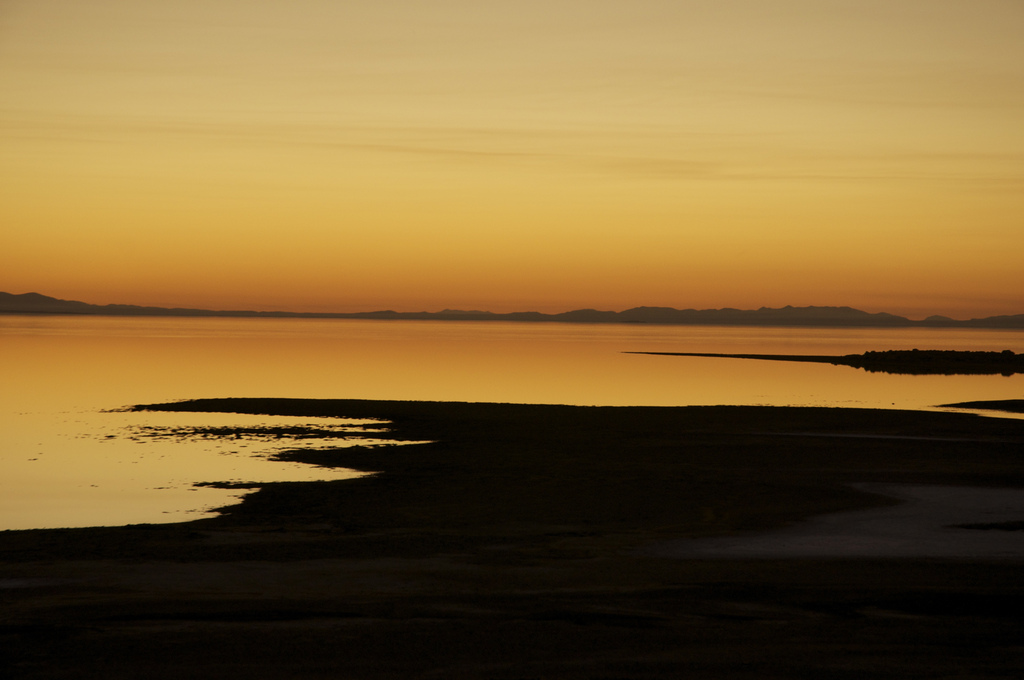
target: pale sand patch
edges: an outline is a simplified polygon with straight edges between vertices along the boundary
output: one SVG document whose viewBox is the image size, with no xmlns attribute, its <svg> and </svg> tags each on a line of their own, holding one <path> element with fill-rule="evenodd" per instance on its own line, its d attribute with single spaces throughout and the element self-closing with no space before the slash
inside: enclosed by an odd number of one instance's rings
<svg viewBox="0 0 1024 680">
<path fill-rule="evenodd" d="M 953 525 L 1024 521 L 1024 489 L 923 485 L 857 484 L 858 490 L 897 498 L 904 501 L 897 506 L 823 515 L 778 531 L 751 535 L 670 541 L 649 547 L 644 553 L 673 558 L 732 558 L 739 559 L 818 558 L 878 558 L 919 557 L 1024 560 L 1024 531 L 985 530 L 962 528 Z"/>
</svg>

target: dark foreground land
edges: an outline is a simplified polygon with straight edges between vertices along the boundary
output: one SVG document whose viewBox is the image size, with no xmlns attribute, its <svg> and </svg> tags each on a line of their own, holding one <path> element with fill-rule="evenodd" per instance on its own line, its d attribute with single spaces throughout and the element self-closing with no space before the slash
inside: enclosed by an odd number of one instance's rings
<svg viewBox="0 0 1024 680">
<path fill-rule="evenodd" d="M 266 485 L 219 517 L 183 524 L 0 533 L 0 678 L 42 678 L 1020 678 L 1024 669 L 1024 557 L 996 556 L 831 558 L 681 559 L 656 547 L 684 539 L 770 531 L 822 513 L 892 505 L 893 499 L 856 490 L 849 484 L 918 484 L 1024 488 L 1024 422 L 952 413 L 750 407 L 614 408 L 441 403 L 238 399 L 149 406 L 154 409 L 387 418 L 398 437 L 433 444 L 290 453 L 292 459 L 379 472 L 353 481 Z M 1019 536 L 1019 522 L 1005 522 L 956 532 Z"/>
</svg>

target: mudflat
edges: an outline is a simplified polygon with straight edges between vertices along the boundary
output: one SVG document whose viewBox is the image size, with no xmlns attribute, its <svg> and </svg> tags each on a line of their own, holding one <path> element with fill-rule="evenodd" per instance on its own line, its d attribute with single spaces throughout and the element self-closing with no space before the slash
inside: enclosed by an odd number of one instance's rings
<svg viewBox="0 0 1024 680">
<path fill-rule="evenodd" d="M 5 677 L 500 678 L 854 678 L 1019 677 L 1024 666 L 1024 555 L 1017 549 L 1024 524 L 1024 421 L 954 413 L 766 407 L 586 407 L 344 400 L 221 399 L 139 407 L 148 409 L 384 418 L 392 423 L 394 437 L 430 444 L 286 453 L 292 460 L 378 472 L 352 481 L 264 485 L 216 518 L 178 524 L 0 533 L 0 669 Z M 876 547 L 852 551 L 865 512 L 876 532 L 928 530 L 929 551 L 907 552 Z M 760 542 L 762 552 L 708 551 L 707 547 Z M 798 533 L 802 542 L 798 551 L 778 550 Z"/>
</svg>

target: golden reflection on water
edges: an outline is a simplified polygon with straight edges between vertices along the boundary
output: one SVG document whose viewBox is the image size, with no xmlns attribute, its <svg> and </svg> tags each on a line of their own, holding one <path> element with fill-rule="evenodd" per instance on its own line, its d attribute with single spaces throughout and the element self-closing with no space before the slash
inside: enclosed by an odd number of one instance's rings
<svg viewBox="0 0 1024 680">
<path fill-rule="evenodd" d="M 14 390 L 5 391 L 11 401 L 100 408 L 140 402 L 203 397 L 251 396 L 447 400 L 626 405 L 680 405 L 702 403 L 846 404 L 919 406 L 936 403 L 936 391 L 960 398 L 993 398 L 1020 391 L 1018 378 L 962 376 L 887 376 L 845 367 L 723 359 L 621 354 L 627 351 L 811 354 L 848 354 L 873 349 L 1024 349 L 1024 332 L 917 330 L 774 329 L 670 326 L 366 321 L 357 320 L 104 318 L 94 317 L 0 317 L 1 363 Z"/>
<path fill-rule="evenodd" d="M 17 427 L 5 427 L 4 453 L 0 458 L 4 473 L 0 480 L 0 516 L 4 528 L 58 527 L 181 521 L 207 515 L 210 509 L 230 504 L 247 491 L 204 486 L 204 482 L 244 484 L 279 481 L 310 481 L 354 478 L 363 474 L 343 468 L 328 469 L 270 459 L 273 454 L 293 449 L 319 449 L 394 445 L 379 422 L 365 428 L 361 422 L 327 418 L 298 418 L 217 414 L 64 411 L 21 413 Z M 317 439 L 295 437 L 296 426 L 317 433 Z"/>
<path fill-rule="evenodd" d="M 242 474 L 218 469 L 217 456 L 193 459 L 184 454 L 197 443 L 158 453 L 159 442 L 134 443 L 122 433 L 104 443 L 84 445 L 91 434 L 113 427 L 116 416 L 100 412 L 132 404 L 204 397 L 273 397 L 396 399 L 620 405 L 754 404 L 918 408 L 959 401 L 1024 397 L 1024 376 L 894 376 L 839 366 L 730 359 L 622 354 L 633 351 L 838 355 L 890 349 L 1024 350 L 1024 331 L 869 329 L 787 329 L 526 323 L 397 322 L 353 320 L 0 316 L 0 369 L 5 387 L 0 393 L 0 526 L 51 526 L 179 520 L 185 512 L 228 503 L 238 492 L 192 488 L 192 482 L 230 480 Z M 299 472 L 256 458 L 262 472 L 245 481 L 280 479 Z M 178 416 L 182 425 L 204 425 L 195 414 Z M 296 465 L 307 478 L 323 478 L 323 471 Z M 179 464 L 173 473 L 161 463 L 171 457 Z M 155 414 L 137 415 L 139 423 L 154 422 Z M 220 494 L 198 503 L 197 495 Z"/>
</svg>

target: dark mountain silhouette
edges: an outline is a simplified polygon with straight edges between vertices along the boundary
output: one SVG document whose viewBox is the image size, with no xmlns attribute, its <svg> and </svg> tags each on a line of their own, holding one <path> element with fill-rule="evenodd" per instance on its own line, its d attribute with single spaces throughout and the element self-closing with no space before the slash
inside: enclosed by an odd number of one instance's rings
<svg viewBox="0 0 1024 680">
<path fill-rule="evenodd" d="M 151 307 L 119 304 L 95 305 L 83 302 L 57 299 L 36 293 L 14 294 L 0 292 L 0 314 L 64 314 L 126 316 L 329 318 L 412 320 L 510 321 L 584 323 L 637 323 L 685 325 L 848 327 L 893 327 L 1024 328 L 1024 314 L 996 316 L 978 319 L 958 320 L 943 316 L 931 316 L 921 321 L 886 313 L 870 313 L 848 307 L 817 306 L 772 308 L 762 307 L 755 310 L 725 309 L 678 309 L 666 307 L 637 307 L 619 312 L 583 309 L 553 314 L 534 312 L 500 313 L 446 309 L 439 312 L 399 312 L 391 310 L 345 313 L 261 312 L 257 311 Z"/>
</svg>

